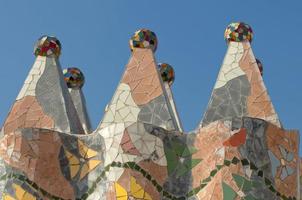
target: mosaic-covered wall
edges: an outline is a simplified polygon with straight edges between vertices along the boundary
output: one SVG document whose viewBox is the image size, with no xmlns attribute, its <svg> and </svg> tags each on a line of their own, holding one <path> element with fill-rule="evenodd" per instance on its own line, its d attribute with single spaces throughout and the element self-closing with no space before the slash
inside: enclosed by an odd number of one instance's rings
<svg viewBox="0 0 302 200">
<path fill-rule="evenodd" d="M 158 63 L 154 56 L 158 43 L 155 33 L 146 29 L 136 31 L 130 41 L 131 56 L 120 82 L 110 102 L 106 107 L 104 116 L 96 130 L 92 130 L 85 104 L 85 100 L 82 88 L 85 79 L 83 73 L 78 68 L 72 67 L 62 71 L 59 61 L 61 50 L 61 43 L 54 37 L 44 36 L 39 39 L 35 47 L 36 60 L 1 130 L 0 149 L 0 196 L 5 200 L 71 199 L 92 200 L 169 200 L 259 200 L 300 199 L 300 178 L 302 166 L 299 156 L 299 135 L 297 131 L 284 129 L 270 99 L 262 78 L 263 67 L 260 61 L 255 58 L 251 48 L 253 33 L 250 26 L 242 22 L 229 24 L 225 32 L 225 37 L 228 44 L 228 48 L 204 116 L 197 128 L 189 133 L 184 133 L 173 96 L 172 87 L 175 76 L 172 66 L 166 63 Z"/>
</svg>

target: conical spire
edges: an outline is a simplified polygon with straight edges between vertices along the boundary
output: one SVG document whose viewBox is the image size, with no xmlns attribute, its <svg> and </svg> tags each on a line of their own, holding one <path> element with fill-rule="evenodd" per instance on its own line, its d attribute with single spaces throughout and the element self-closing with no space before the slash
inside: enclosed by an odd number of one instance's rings
<svg viewBox="0 0 302 200">
<path fill-rule="evenodd" d="M 172 66 L 166 63 L 159 63 L 158 66 L 159 73 L 161 74 L 162 79 L 167 97 L 168 99 L 172 110 L 177 124 L 177 131 L 182 132 L 183 132 L 183 129 L 182 124 L 179 117 L 175 103 L 173 95 L 171 88 L 172 84 L 173 84 L 175 79 L 175 75 L 174 70 Z"/>
<path fill-rule="evenodd" d="M 81 134 L 83 131 L 70 96 L 68 92 L 68 89 L 64 81 L 60 65 L 58 60 L 61 50 L 61 43 L 54 37 L 43 36 L 38 41 L 35 47 L 34 54 L 36 55 L 36 59 L 30 72 L 5 122 L 3 129 L 5 134 L 13 131 L 19 128 L 24 128 L 28 127 L 33 128 L 43 128 L 68 133 Z"/>
<path fill-rule="evenodd" d="M 245 116 L 263 119 L 281 127 L 280 121 L 271 101 L 264 83 L 255 58 L 250 45 L 253 35 L 252 29 L 247 24 L 241 23 L 232 23 L 227 28 L 225 32 L 225 37 L 228 43 L 228 48 L 222 65 L 209 103 L 200 126 L 204 126 L 216 120 L 228 120 L 232 118 L 240 118 Z"/>
<path fill-rule="evenodd" d="M 84 74 L 82 73 L 80 69 L 73 67 L 72 68 L 68 68 L 63 70 L 64 79 L 69 89 L 70 94 L 75 107 L 81 123 L 84 130 L 86 134 L 92 133 L 91 132 L 91 125 L 86 107 L 86 103 L 85 98 L 82 91 L 82 88 L 84 84 L 85 80 Z"/>
<path fill-rule="evenodd" d="M 157 39 L 154 33 L 145 29 L 137 31 L 130 41 L 130 45 L 132 52 L 132 54 L 121 81 L 110 103 L 107 107 L 102 121 L 99 126 L 100 129 L 115 123 L 122 123 L 127 127 L 134 123 L 139 122 L 150 124 L 170 130 L 177 130 L 178 128 L 172 107 L 171 107 L 160 75 L 157 69 L 157 65 L 153 53 L 156 49 L 157 45 Z"/>
</svg>

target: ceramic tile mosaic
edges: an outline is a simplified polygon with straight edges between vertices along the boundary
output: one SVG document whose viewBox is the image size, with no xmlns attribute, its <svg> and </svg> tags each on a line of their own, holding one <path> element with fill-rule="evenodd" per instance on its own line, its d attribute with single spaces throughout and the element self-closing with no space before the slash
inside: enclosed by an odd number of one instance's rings
<svg viewBox="0 0 302 200">
<path fill-rule="evenodd" d="M 171 107 L 173 114 L 174 112 L 174 117 L 176 121 L 177 128 L 176 129 L 181 132 L 183 131 L 183 129 L 181 121 L 176 107 L 172 91 L 171 87 L 175 79 L 175 74 L 174 70 L 172 66 L 166 63 L 159 63 L 158 65 L 158 69 L 162 79 L 165 91 L 163 92 L 165 92 L 170 104 L 170 109 Z"/>
<path fill-rule="evenodd" d="M 80 88 L 84 85 L 85 79 L 84 74 L 78 68 L 72 67 L 73 68 L 68 68 L 63 70 L 64 79 L 69 89 L 70 88 L 76 88 L 74 89 Z"/>
<path fill-rule="evenodd" d="M 163 81 L 169 83 L 167 84 L 172 85 L 174 81 L 175 77 L 174 68 L 173 70 L 172 66 L 166 63 L 159 63 L 158 66 L 161 76 Z"/>
<path fill-rule="evenodd" d="M 53 55 L 57 57 L 60 56 L 61 52 L 61 44 L 59 40 L 57 38 L 49 36 L 42 36 L 37 42 L 35 45 L 34 50 L 34 54 L 37 56 L 48 56 Z"/>
<path fill-rule="evenodd" d="M 235 117 L 242 117 L 246 116 L 258 118 L 266 120 L 280 127 L 281 127 L 280 121 L 268 94 L 259 70 L 256 60 L 254 56 L 249 41 L 239 42 L 234 42 L 230 41 L 228 47 L 226 55 L 221 68 L 209 102 L 208 107 L 204 115 L 200 126 L 205 126 L 214 121 L 219 120 L 229 120 Z"/>
<path fill-rule="evenodd" d="M 225 31 L 225 35 L 224 33 L 225 38 L 227 41 L 231 41 L 240 42 L 247 41 L 251 42 L 253 38 L 253 31 L 251 27 L 247 24 L 243 22 L 236 22 L 228 25 Z"/>
<path fill-rule="evenodd" d="M 91 133 L 92 131 L 91 125 L 86 106 L 86 102 L 85 97 L 83 93 L 82 88 L 85 82 L 85 78 L 83 73 L 82 73 L 80 69 L 73 67 L 72 68 L 68 68 L 63 70 L 64 79 L 68 87 L 69 92 L 74 105 L 81 123 L 82 127 L 84 130 L 86 134 Z"/>
<path fill-rule="evenodd" d="M 67 200 L 71 199 L 82 200 L 202 200 L 296 200 L 300 199 L 301 167 L 301 159 L 298 154 L 299 150 L 299 135 L 297 131 L 283 129 L 263 82 L 260 62 L 255 59 L 250 44 L 252 32 L 244 23 L 233 23 L 227 29 L 227 35 L 236 38 L 229 39 L 227 52 L 219 73 L 208 107 L 198 128 L 188 133 L 183 132 L 180 119 L 178 115 L 171 87 L 174 80 L 174 74 L 169 67 L 159 68 L 153 54 L 157 45 L 157 39 L 154 33 L 145 29 L 136 32 L 130 41 L 132 52 L 124 73 L 112 99 L 106 107 L 104 116 L 95 131 L 91 129 L 82 88 L 84 81 L 84 76 L 79 69 L 65 70 L 63 74 L 58 61 L 62 45 L 53 37 L 43 36 L 36 45 L 36 60 L 0 132 L 0 196 L 5 200 Z"/>
<path fill-rule="evenodd" d="M 165 88 L 165 92 L 169 101 L 170 105 L 170 109 L 171 108 L 175 118 L 177 127 L 176 130 L 182 132 L 183 132 L 183 128 L 182 123 L 179 116 L 176 106 L 171 87 L 168 82 L 163 82 L 164 88 Z"/>
<path fill-rule="evenodd" d="M 43 128 L 68 133 L 81 134 L 84 132 L 74 106 L 66 85 L 64 81 L 61 67 L 57 55 L 52 53 L 44 55 L 37 55 L 36 59 L 14 104 L 4 124 L 4 133 L 8 133 L 19 128 Z M 49 40 L 50 42 L 55 41 L 59 44 L 58 40 L 53 37 L 48 38 L 47 36 L 41 38 L 38 43 L 42 42 L 43 44 Z M 52 52 L 52 48 L 48 50 Z"/>
<path fill-rule="evenodd" d="M 137 31 L 136 31 L 129 41 L 130 47 L 130 48 L 133 52 L 134 48 L 149 48 L 153 50 L 153 52 L 155 52 L 157 48 L 158 41 L 155 33 L 147 29 L 141 29 Z"/>
</svg>

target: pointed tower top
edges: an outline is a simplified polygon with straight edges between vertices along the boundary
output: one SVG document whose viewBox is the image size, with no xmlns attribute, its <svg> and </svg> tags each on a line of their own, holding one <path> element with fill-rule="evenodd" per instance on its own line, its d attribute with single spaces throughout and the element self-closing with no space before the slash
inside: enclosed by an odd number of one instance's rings
<svg viewBox="0 0 302 200">
<path fill-rule="evenodd" d="M 131 56 L 125 70 L 124 74 L 116 91 L 111 101 L 106 108 L 103 120 L 102 120 L 97 131 L 116 123 L 122 124 L 126 127 L 139 123 L 143 124 L 143 123 L 152 125 L 170 130 L 177 130 L 177 125 L 173 110 L 171 106 L 166 92 L 165 85 L 159 72 L 157 63 L 154 57 L 154 52 L 157 45 L 157 40 L 155 34 L 151 31 L 144 29 L 136 32 L 130 41 L 130 46 L 132 50 Z"/>
<path fill-rule="evenodd" d="M 158 65 L 158 69 L 162 79 L 165 90 L 165 92 L 169 101 L 171 109 L 174 115 L 173 117 L 175 118 L 177 126 L 176 129 L 178 131 L 183 132 L 183 129 L 182 124 L 180 120 L 179 114 L 178 114 L 174 99 L 173 93 L 171 89 L 172 84 L 173 84 L 175 79 L 175 75 L 174 70 L 172 66 L 166 63 L 159 63 Z"/>
<path fill-rule="evenodd" d="M 81 70 L 75 67 L 71 67 L 73 68 L 68 68 L 63 70 L 64 79 L 67 84 L 68 88 L 78 89 L 83 87 L 84 83 L 85 83 L 85 79 L 84 75 L 81 71 Z"/>
<path fill-rule="evenodd" d="M 163 81 L 168 83 L 170 87 L 172 85 L 175 79 L 175 75 L 174 70 L 172 66 L 166 63 L 159 63 L 158 65 L 161 76 Z"/>
<path fill-rule="evenodd" d="M 43 36 L 38 41 L 35 46 L 34 54 L 37 56 L 34 63 L 12 108 L 4 124 L 4 134 L 12 132 L 20 128 L 40 128 L 69 133 L 82 134 L 83 132 L 82 127 L 66 85 L 64 81 L 63 76 L 58 58 L 61 51 L 61 45 L 58 39 L 47 36 Z"/>
<path fill-rule="evenodd" d="M 141 29 L 137 31 L 136 31 L 129 41 L 131 51 L 133 51 L 134 48 L 148 48 L 152 49 L 153 52 L 155 52 L 157 48 L 158 41 L 155 33 L 147 29 Z"/>
<path fill-rule="evenodd" d="M 70 67 L 72 68 L 67 68 L 63 70 L 64 79 L 69 89 L 69 92 L 74 105 L 80 120 L 82 126 L 86 134 L 87 134 L 91 133 L 92 127 L 91 129 L 91 124 L 87 110 L 85 97 L 81 89 L 83 87 L 85 80 L 84 74 L 81 71 L 81 70 L 75 67 Z"/>
<path fill-rule="evenodd" d="M 217 120 L 224 120 L 239 119 L 243 117 L 250 117 L 263 119 L 272 123 L 280 127 L 282 127 L 262 78 L 261 74 L 262 66 L 259 61 L 257 62 L 253 53 L 250 43 L 253 37 L 253 32 L 249 25 L 241 22 L 239 23 L 233 23 L 228 26 L 225 32 L 225 37 L 228 42 L 228 48 L 224 59 L 206 111 L 199 127 L 203 127 Z"/>
<path fill-rule="evenodd" d="M 253 32 L 251 27 L 247 24 L 243 22 L 236 22 L 228 25 L 225 31 L 224 36 L 226 41 L 231 42 L 229 41 L 238 42 L 242 42 L 247 41 L 251 42 L 253 38 Z"/>
<path fill-rule="evenodd" d="M 55 57 L 59 57 L 61 53 L 61 44 L 59 40 L 55 37 L 51 36 L 47 36 L 45 35 L 41 37 L 40 37 L 36 43 L 34 49 L 34 55 L 37 56 L 49 56 L 54 55 Z"/>
</svg>

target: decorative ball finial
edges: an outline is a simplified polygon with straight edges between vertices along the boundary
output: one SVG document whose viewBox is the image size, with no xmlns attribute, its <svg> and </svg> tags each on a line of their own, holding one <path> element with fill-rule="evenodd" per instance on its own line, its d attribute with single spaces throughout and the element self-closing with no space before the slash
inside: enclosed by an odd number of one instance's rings
<svg viewBox="0 0 302 200">
<path fill-rule="evenodd" d="M 240 42 L 247 41 L 251 42 L 253 38 L 253 33 L 252 29 L 248 24 L 241 22 L 235 22 L 237 23 L 232 23 L 228 25 L 225 31 L 224 36 L 226 41 L 231 42 L 229 41 Z"/>
<path fill-rule="evenodd" d="M 157 48 L 157 44 L 158 44 L 157 38 L 155 33 L 147 29 L 141 29 L 137 31 L 136 31 L 132 37 L 131 38 L 129 42 L 130 44 L 130 48 L 132 52 L 134 48 L 149 48 L 153 50 L 153 52 L 155 52 Z"/>
<path fill-rule="evenodd" d="M 84 74 L 80 71 L 81 70 L 75 67 L 71 67 L 73 68 L 68 68 L 63 70 L 64 79 L 67 84 L 68 88 L 77 89 L 81 88 L 84 84 L 85 80 Z"/>
<path fill-rule="evenodd" d="M 163 81 L 168 83 L 170 87 L 173 83 L 175 78 L 175 75 L 174 70 L 172 66 L 166 63 L 159 63 L 158 65 L 161 76 Z"/>
<path fill-rule="evenodd" d="M 258 59 L 256 59 L 256 62 L 258 66 L 258 68 L 261 74 L 262 77 L 263 75 L 263 66 L 260 60 Z"/>
<path fill-rule="evenodd" d="M 57 57 L 59 57 L 61 53 L 61 44 L 59 40 L 55 37 L 49 36 L 41 36 L 43 37 L 39 38 L 35 45 L 34 50 L 35 57 L 36 56 L 49 56 L 54 55 Z"/>
</svg>

